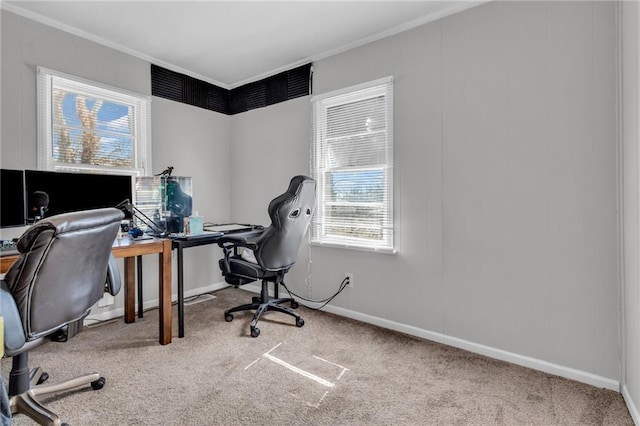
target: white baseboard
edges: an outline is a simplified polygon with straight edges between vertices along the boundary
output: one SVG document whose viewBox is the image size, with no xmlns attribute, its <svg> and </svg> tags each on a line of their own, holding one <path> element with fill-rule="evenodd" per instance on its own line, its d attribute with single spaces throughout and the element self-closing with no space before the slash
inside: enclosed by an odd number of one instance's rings
<svg viewBox="0 0 640 426">
<path fill-rule="evenodd" d="M 633 421 L 635 425 L 640 425 L 640 413 L 638 412 L 638 408 L 629 394 L 628 389 L 625 384 L 622 388 L 622 395 L 624 399 Z"/>
<path fill-rule="evenodd" d="M 596 387 L 609 389 L 620 392 L 620 383 L 615 380 L 603 377 L 587 372 L 506 351 L 435 332 L 373 316 L 330 305 L 326 305 L 323 309 L 328 312 L 392 330 L 433 341 L 525 367 L 588 384 Z M 229 287 L 226 283 L 220 282 L 203 287 L 186 291 L 184 297 L 188 297 Z M 124 315 L 124 309 L 122 308 L 88 316 L 86 320 L 95 320 L 104 321 Z M 638 414 L 628 394 L 625 398 L 630 410 L 632 405 L 636 414 L 632 413 L 634 420 L 638 425 Z M 248 284 L 241 288 L 256 293 L 260 293 L 260 285 Z M 156 298 L 143 304 L 145 309 L 159 306 Z M 318 307 L 319 304 L 308 303 L 300 301 L 300 303 L 311 307 Z M 177 294 L 173 296 L 173 301 L 177 300 Z"/>
<path fill-rule="evenodd" d="M 85 318 L 85 322 L 89 320 L 89 324 L 93 321 L 99 322 L 104 321 L 119 317 L 124 316 L 124 307 L 91 314 Z M 185 291 L 184 296 L 186 298 L 206 293 L 223 289 L 229 287 L 229 285 L 223 282 L 219 282 L 213 284 L 195 289 Z M 159 299 L 154 299 L 143 302 L 143 310 L 157 308 L 159 305 Z M 178 298 L 177 293 L 172 294 L 172 302 L 177 302 Z M 136 308 L 137 310 L 137 303 Z"/>
<path fill-rule="evenodd" d="M 412 326 L 348 310 L 343 308 L 327 305 L 323 310 L 385 328 L 455 347 L 503 361 L 588 384 L 598 387 L 619 391 L 619 382 L 587 372 L 506 351 L 435 332 L 422 329 Z"/>
<path fill-rule="evenodd" d="M 588 384 L 596 387 L 609 389 L 620 392 L 620 382 L 584 371 L 513 353 L 439 333 L 365 314 L 330 305 L 326 305 L 323 309 L 328 312 L 385 328 L 455 347 L 503 361 Z M 241 288 L 254 292 L 260 293 L 260 287 L 256 285 L 246 285 Z M 312 307 L 317 307 L 321 304 L 307 303 L 299 300 L 301 304 Z"/>
</svg>

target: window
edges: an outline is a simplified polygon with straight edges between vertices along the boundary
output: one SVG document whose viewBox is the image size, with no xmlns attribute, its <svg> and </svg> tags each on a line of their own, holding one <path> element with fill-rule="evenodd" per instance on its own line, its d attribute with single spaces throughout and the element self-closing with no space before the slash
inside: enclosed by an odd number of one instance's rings
<svg viewBox="0 0 640 426">
<path fill-rule="evenodd" d="M 389 77 L 346 89 L 313 97 L 311 101 L 313 114 L 312 174 L 318 185 L 318 206 L 312 222 L 312 243 L 385 251 L 394 251 L 393 213 L 393 79 Z"/>
<path fill-rule="evenodd" d="M 140 175 L 151 173 L 150 102 L 150 97 L 89 81 L 40 67 L 38 67 L 38 169 L 45 170 L 72 171 Z"/>
</svg>

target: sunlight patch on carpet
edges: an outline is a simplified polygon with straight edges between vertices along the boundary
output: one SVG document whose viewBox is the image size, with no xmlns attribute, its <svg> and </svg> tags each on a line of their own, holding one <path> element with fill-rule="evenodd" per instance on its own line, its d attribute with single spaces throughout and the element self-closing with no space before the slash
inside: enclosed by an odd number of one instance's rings
<svg viewBox="0 0 640 426">
<path fill-rule="evenodd" d="M 287 353 L 280 348 L 283 343 L 279 343 L 246 366 L 245 371 L 264 360 L 269 361 L 267 366 L 276 365 L 286 368 L 290 372 L 295 373 L 294 378 L 303 378 L 306 385 L 300 386 L 300 380 L 285 380 L 283 386 L 291 386 L 287 393 L 292 396 L 303 399 L 307 405 L 318 408 L 329 392 L 349 369 L 341 365 L 315 355 Z M 265 368 L 259 368 L 260 372 L 265 372 Z M 298 381 L 298 385 L 293 384 Z"/>
</svg>

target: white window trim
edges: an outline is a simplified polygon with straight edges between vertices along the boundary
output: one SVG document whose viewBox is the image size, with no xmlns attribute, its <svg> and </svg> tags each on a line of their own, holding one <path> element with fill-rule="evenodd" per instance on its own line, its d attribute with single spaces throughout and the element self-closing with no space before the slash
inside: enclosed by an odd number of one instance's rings
<svg viewBox="0 0 640 426">
<path fill-rule="evenodd" d="M 327 98 L 331 98 L 340 96 L 345 95 L 349 95 L 354 92 L 371 88 L 375 86 L 386 84 L 393 82 L 393 77 L 391 76 L 390 76 L 364 83 L 359 84 L 344 88 L 335 90 L 331 92 L 315 95 L 311 97 L 311 102 L 321 101 Z M 340 101 L 335 101 L 336 104 L 343 103 Z"/>
<path fill-rule="evenodd" d="M 380 253 L 393 254 L 397 253 L 395 246 L 395 235 L 393 191 L 393 92 L 391 98 L 386 104 L 387 124 L 387 155 L 388 161 L 386 168 L 387 186 L 388 190 L 387 197 L 388 202 L 386 212 L 391 229 L 381 229 L 385 233 L 389 234 L 385 237 L 389 245 L 379 246 L 373 246 L 367 243 L 359 245 L 356 238 L 349 242 L 327 238 L 319 239 L 310 232 L 310 244 L 315 246 L 341 248 Z M 354 93 L 369 89 L 373 89 L 377 86 L 386 85 L 393 82 L 393 76 L 383 78 L 311 97 L 312 111 L 312 120 L 311 167 L 313 175 L 317 175 L 316 166 L 316 138 L 323 138 L 318 134 L 320 130 L 316 121 L 317 117 L 323 115 L 329 107 L 342 104 L 348 102 L 350 98 L 354 98 Z M 316 113 L 314 104 L 329 99 L 322 107 L 323 112 Z M 318 192 L 319 204 L 318 209 L 324 208 L 324 201 L 320 192 Z M 324 182 L 318 182 L 318 187 L 324 187 Z"/>
<path fill-rule="evenodd" d="M 151 97 L 149 96 L 56 71 L 39 66 L 37 67 L 38 127 L 37 136 L 38 140 L 37 161 L 38 170 L 96 172 L 100 173 L 127 174 L 134 176 L 144 176 L 151 173 L 152 169 L 151 136 L 151 104 Z M 135 121 L 136 136 L 144 140 L 140 143 L 135 143 L 134 152 L 135 163 L 133 167 L 107 167 L 103 166 L 58 162 L 53 159 L 52 108 L 52 91 L 54 80 L 75 92 L 123 103 L 133 106 L 136 112 Z"/>
</svg>

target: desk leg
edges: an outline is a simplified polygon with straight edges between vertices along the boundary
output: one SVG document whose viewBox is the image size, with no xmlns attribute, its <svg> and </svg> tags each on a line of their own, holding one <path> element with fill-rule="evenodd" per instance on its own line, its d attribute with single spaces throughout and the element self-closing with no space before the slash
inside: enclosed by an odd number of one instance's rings
<svg viewBox="0 0 640 426">
<path fill-rule="evenodd" d="M 124 257 L 124 275 L 125 279 L 124 292 L 125 323 L 131 323 L 135 321 L 135 257 Z"/>
<path fill-rule="evenodd" d="M 159 304 L 159 320 L 160 334 L 159 338 L 160 344 L 165 345 L 171 343 L 172 337 L 172 305 L 171 301 L 172 295 L 171 255 L 172 251 L 171 244 L 171 240 L 167 239 L 163 242 L 163 252 L 159 254 L 159 293 L 160 297 Z"/>
<path fill-rule="evenodd" d="M 182 338 L 184 337 L 184 299 L 183 276 L 183 248 L 179 246 L 177 249 L 178 280 L 178 311 L 179 333 L 179 337 Z"/>
<path fill-rule="evenodd" d="M 137 256 L 137 284 L 138 306 L 138 318 L 143 318 L 143 281 L 142 260 L 142 256 Z"/>
</svg>

